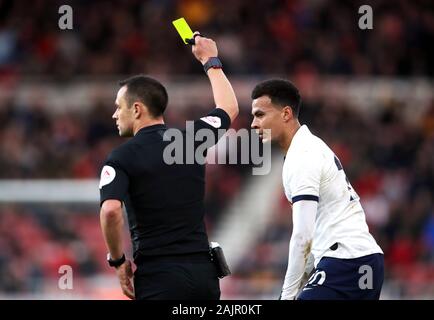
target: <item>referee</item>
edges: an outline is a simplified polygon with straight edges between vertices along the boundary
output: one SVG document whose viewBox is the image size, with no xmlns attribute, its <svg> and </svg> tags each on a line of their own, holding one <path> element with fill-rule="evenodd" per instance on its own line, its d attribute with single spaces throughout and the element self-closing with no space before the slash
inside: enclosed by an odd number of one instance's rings
<svg viewBox="0 0 434 320">
<path fill-rule="evenodd" d="M 103 236 L 109 252 L 107 257 L 109 265 L 115 268 L 123 293 L 131 299 L 173 300 L 188 299 L 220 299 L 220 290 L 216 267 L 210 260 L 209 245 L 204 220 L 205 167 L 202 163 L 166 165 L 163 156 L 164 150 L 170 142 L 162 138 L 167 129 L 163 116 L 168 100 L 167 92 L 163 85 L 150 77 L 139 75 L 122 81 L 115 102 L 116 109 L 113 115 L 121 137 L 132 137 L 110 153 L 101 172 L 100 187 L 100 219 Z M 207 115 L 194 121 L 194 130 L 206 129 L 214 135 L 216 142 L 221 135 L 221 129 L 227 129 L 238 114 L 238 103 L 231 85 L 222 70 L 222 65 L 219 59 L 216 43 L 212 40 L 195 33 L 195 43 L 192 47 L 193 54 L 203 65 L 211 84 L 216 108 Z M 134 263 L 137 267 L 133 274 L 132 262 L 125 257 L 122 239 L 124 221 L 121 203 L 125 204 L 133 249 Z M 184 129 L 183 134 L 184 138 L 192 137 Z"/>
</svg>

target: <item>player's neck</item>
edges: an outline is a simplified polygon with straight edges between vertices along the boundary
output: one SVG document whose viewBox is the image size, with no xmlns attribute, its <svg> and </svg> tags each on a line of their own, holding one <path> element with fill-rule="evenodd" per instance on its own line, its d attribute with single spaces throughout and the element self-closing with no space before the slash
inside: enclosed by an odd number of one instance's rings
<svg viewBox="0 0 434 320">
<path fill-rule="evenodd" d="M 156 119 L 149 119 L 142 121 L 135 126 L 134 127 L 133 131 L 135 136 L 140 129 L 147 127 L 154 125 L 160 124 L 164 124 L 164 120 L 163 118 L 160 118 Z"/>
<path fill-rule="evenodd" d="M 301 126 L 298 120 L 296 118 L 290 126 L 289 125 L 289 130 L 285 131 L 279 143 L 279 146 L 284 153 L 286 154 L 290 146 L 294 136 L 298 130 Z"/>
</svg>

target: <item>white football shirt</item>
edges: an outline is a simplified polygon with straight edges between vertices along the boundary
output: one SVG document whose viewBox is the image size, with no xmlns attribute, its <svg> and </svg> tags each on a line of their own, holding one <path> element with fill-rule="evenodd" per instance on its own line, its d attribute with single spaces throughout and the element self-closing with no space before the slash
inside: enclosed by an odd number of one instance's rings
<svg viewBox="0 0 434 320">
<path fill-rule="evenodd" d="M 357 195 L 347 178 L 340 162 L 333 152 L 322 140 L 311 133 L 307 126 L 303 125 L 298 130 L 294 136 L 285 158 L 282 175 L 285 194 L 288 200 L 292 203 L 302 200 L 318 201 L 318 205 L 311 251 L 315 259 L 315 268 L 323 256 L 347 259 L 356 258 L 375 253 L 383 253 L 369 231 L 364 212 Z M 334 251 L 330 247 L 338 242 L 338 248 Z"/>
</svg>

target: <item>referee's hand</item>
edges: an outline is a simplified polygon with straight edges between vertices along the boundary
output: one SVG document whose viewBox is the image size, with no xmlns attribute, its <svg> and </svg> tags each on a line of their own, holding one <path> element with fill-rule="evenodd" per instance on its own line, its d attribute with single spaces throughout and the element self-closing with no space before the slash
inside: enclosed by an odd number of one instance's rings
<svg viewBox="0 0 434 320">
<path fill-rule="evenodd" d="M 204 64 L 212 57 L 216 57 L 218 56 L 218 52 L 216 42 L 211 39 L 204 37 L 201 36 L 199 32 L 195 32 L 194 35 L 195 43 L 192 47 L 192 51 L 197 60 L 198 60 L 203 64 Z"/>
<path fill-rule="evenodd" d="M 133 274 L 131 262 L 130 260 L 126 260 L 122 265 L 115 269 L 123 292 L 125 295 L 131 299 L 135 299 L 134 289 L 133 282 Z"/>
</svg>

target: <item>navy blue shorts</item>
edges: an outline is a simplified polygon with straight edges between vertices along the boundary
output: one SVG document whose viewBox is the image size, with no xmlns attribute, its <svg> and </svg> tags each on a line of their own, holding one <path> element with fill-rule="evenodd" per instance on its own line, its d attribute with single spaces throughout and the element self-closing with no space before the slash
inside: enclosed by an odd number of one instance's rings
<svg viewBox="0 0 434 320">
<path fill-rule="evenodd" d="M 363 257 L 352 259 L 343 259 L 327 257 L 323 257 L 307 283 L 302 290 L 297 299 L 300 300 L 338 300 L 342 299 L 361 300 L 377 300 L 379 299 L 384 278 L 384 258 L 382 254 L 372 254 Z"/>
</svg>

